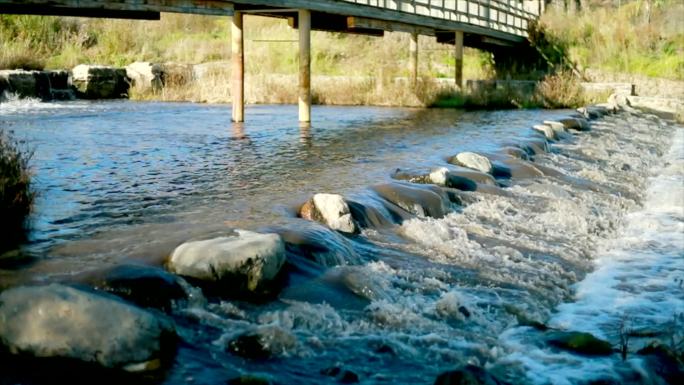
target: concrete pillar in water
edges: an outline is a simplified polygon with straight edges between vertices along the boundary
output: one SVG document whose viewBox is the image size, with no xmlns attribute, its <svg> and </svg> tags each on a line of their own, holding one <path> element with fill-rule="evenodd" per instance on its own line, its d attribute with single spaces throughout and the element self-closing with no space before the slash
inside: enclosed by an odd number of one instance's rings
<svg viewBox="0 0 684 385">
<path fill-rule="evenodd" d="M 461 89 L 463 88 L 463 41 L 464 35 L 462 31 L 456 31 L 455 34 L 455 85 Z"/>
<path fill-rule="evenodd" d="M 411 86 L 415 88 L 417 83 L 418 73 L 418 33 L 411 33 L 410 46 L 410 61 L 409 65 L 410 77 Z"/>
<path fill-rule="evenodd" d="M 231 50 L 232 68 L 231 83 L 232 88 L 231 92 L 232 100 L 232 122 L 244 122 L 244 51 L 243 28 L 243 14 L 240 12 L 235 12 L 232 18 L 231 29 Z"/>
<path fill-rule="evenodd" d="M 311 12 L 308 10 L 299 10 L 298 15 L 299 39 L 299 122 L 311 122 L 311 57 L 310 53 L 311 27 Z"/>
</svg>

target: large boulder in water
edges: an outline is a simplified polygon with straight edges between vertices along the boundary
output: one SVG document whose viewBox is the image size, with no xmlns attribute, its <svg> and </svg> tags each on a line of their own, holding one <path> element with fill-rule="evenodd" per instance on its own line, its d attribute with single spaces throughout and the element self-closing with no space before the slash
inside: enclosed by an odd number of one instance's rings
<svg viewBox="0 0 684 385">
<path fill-rule="evenodd" d="M 102 99 L 127 98 L 130 82 L 125 69 L 106 66 L 88 65 L 81 64 L 72 69 L 72 83 L 76 90 L 79 97 L 90 99 Z"/>
<path fill-rule="evenodd" d="M 450 162 L 457 165 L 472 169 L 477 170 L 484 173 L 491 173 L 493 168 L 491 163 L 488 158 L 482 155 L 476 153 L 470 152 L 462 152 L 451 158 Z"/>
<path fill-rule="evenodd" d="M 402 183 L 389 183 L 376 186 L 372 189 L 382 198 L 410 213 L 424 217 L 429 217 L 440 218 L 445 216 L 448 211 L 447 203 L 449 199 L 444 192 L 436 186 L 422 185 L 413 185 Z"/>
<path fill-rule="evenodd" d="M 358 228 L 352 217 L 349 206 L 341 195 L 320 193 L 315 195 L 302 206 L 299 211 L 299 216 L 305 219 L 310 220 L 317 221 L 325 224 L 332 229 L 345 233 L 358 233 Z"/>
<path fill-rule="evenodd" d="M 157 267 L 137 265 L 121 265 L 107 270 L 90 273 L 83 281 L 98 290 L 118 296 L 139 306 L 170 310 L 174 302 L 186 299 L 186 294 L 180 282 L 180 278 Z"/>
<path fill-rule="evenodd" d="M 241 230 L 236 230 L 237 235 L 223 237 L 207 240 L 187 242 L 177 247 L 170 256 L 167 266 L 170 271 L 202 284 L 209 291 L 216 294 L 239 297 L 248 294 L 268 294 L 272 291 L 274 282 L 285 262 L 285 244 L 278 234 L 264 234 Z"/>
<path fill-rule="evenodd" d="M 0 294 L 0 341 L 11 354 L 26 355 L 42 358 L 70 359 L 109 368 L 140 372 L 158 369 L 174 351 L 175 331 L 171 324 L 146 311 L 112 298 L 58 284 L 48 286 L 20 287 L 7 290 Z"/>
</svg>

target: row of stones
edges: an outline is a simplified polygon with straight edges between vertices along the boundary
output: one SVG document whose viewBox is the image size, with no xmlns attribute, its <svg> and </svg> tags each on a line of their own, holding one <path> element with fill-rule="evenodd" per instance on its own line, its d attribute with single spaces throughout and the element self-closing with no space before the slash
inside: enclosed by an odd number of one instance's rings
<svg viewBox="0 0 684 385">
<path fill-rule="evenodd" d="M 109 292 L 128 300 L 124 301 L 91 289 L 58 284 L 17 287 L 0 293 L 0 342 L 10 354 L 34 357 L 60 357 L 126 371 L 143 372 L 159 369 L 172 351 L 176 340 L 175 326 L 169 317 L 157 311 L 136 306 L 169 307 L 166 301 L 156 302 L 154 297 L 182 298 L 185 294 L 177 279 L 167 273 L 147 272 L 135 277 L 137 270 L 129 271 L 124 267 L 108 278 Z M 277 294 L 279 277 L 286 260 L 285 243 L 280 235 L 237 230 L 234 234 L 212 239 L 187 242 L 177 247 L 167 260 L 167 269 L 204 289 L 207 293 L 230 297 L 252 298 Z M 476 177 L 469 179 L 441 167 L 423 177 L 423 182 L 439 186 L 425 185 L 425 189 L 415 189 L 406 184 L 376 186 L 375 192 L 391 204 L 413 215 L 439 217 L 448 211 L 443 202 L 454 199 L 439 194 L 442 188 L 471 190 L 479 185 Z M 373 221 L 363 215 L 356 202 L 352 202 L 337 194 L 316 194 L 299 209 L 299 217 L 318 221 L 341 233 L 354 234 Z M 464 151 L 452 158 L 451 162 L 483 174 L 496 175 L 496 167 L 485 155 Z M 547 126 L 568 129 L 583 129 L 589 126 L 586 119 L 601 116 L 611 111 L 612 106 L 598 106 L 579 110 L 580 115 L 558 122 L 548 122 Z M 536 152 L 530 148 L 519 151 L 518 156 Z M 147 293 L 150 298 L 132 295 L 130 291 Z M 232 344 L 238 351 L 243 341 L 238 339 Z M 139 282 L 151 282 L 147 287 Z M 118 281 L 121 285 L 111 284 Z"/>
</svg>

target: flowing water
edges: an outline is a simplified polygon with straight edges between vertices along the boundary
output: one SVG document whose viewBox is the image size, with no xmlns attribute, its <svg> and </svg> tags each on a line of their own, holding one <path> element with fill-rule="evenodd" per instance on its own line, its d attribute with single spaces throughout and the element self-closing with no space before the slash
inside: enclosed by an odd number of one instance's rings
<svg viewBox="0 0 684 385">
<path fill-rule="evenodd" d="M 492 112 L 344 107 L 315 107 L 313 128 L 296 126 L 296 107 L 260 106 L 247 109 L 248 123 L 231 126 L 227 106 L 118 102 L 37 103 L 17 101 L 0 104 L 0 124 L 34 149 L 35 188 L 39 191 L 28 243 L 0 258 L 0 289 L 26 283 L 64 281 L 81 273 L 133 261 L 161 266 L 172 250 L 186 240 L 222 235 L 235 228 L 280 232 L 288 241 L 295 233 L 310 247 L 287 247 L 291 278 L 276 300 L 263 304 L 205 298 L 198 289 L 186 285 L 191 298 L 171 311 L 182 339 L 176 358 L 162 383 L 218 384 L 241 374 L 261 375 L 283 384 L 336 383 L 353 371 L 361 383 L 430 384 L 440 373 L 468 363 L 482 366 L 513 384 L 578 384 L 597 379 L 626 383 L 649 383 L 651 377 L 641 357 L 632 353 L 655 337 L 663 341 L 681 338 L 676 329 L 684 320 L 684 128 L 647 115 L 613 114 L 592 122 L 592 131 L 566 136 L 529 162 L 509 159 L 504 149 L 541 141 L 530 125 L 567 116 L 571 111 L 496 111 Z M 534 165 L 536 173 L 520 173 L 474 192 L 461 192 L 444 217 L 432 218 L 407 214 L 399 222 L 371 187 L 390 182 L 396 170 L 426 174 L 460 151 L 475 151 L 512 166 Z M 385 220 L 355 236 L 345 236 L 296 217 L 297 207 L 318 191 L 336 193 L 377 210 Z M 583 357 L 544 345 L 541 331 L 523 325 L 523 318 L 557 329 L 589 332 L 618 346 L 625 330 L 650 332 L 631 339 L 627 357 Z M 257 329 L 271 334 L 274 356 L 267 360 L 250 360 L 232 355 L 226 347 L 235 336 Z"/>
</svg>

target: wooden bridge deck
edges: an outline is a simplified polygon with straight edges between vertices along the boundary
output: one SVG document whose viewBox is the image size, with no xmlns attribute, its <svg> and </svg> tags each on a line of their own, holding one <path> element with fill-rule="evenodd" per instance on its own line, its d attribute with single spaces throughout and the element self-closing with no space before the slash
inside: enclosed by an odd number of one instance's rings
<svg viewBox="0 0 684 385">
<path fill-rule="evenodd" d="M 297 10 L 306 9 L 314 13 L 314 29 L 338 30 L 342 32 L 365 32 L 412 29 L 422 34 L 434 35 L 442 31 L 461 31 L 511 42 L 521 42 L 527 35 L 528 22 L 538 17 L 538 0 L 316 0 L 125 0 L 0 0 L 0 13 L 9 13 L 124 18 L 159 19 L 159 12 L 172 12 L 230 16 L 237 11 L 275 16 L 296 18 Z"/>
</svg>

